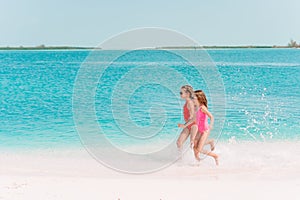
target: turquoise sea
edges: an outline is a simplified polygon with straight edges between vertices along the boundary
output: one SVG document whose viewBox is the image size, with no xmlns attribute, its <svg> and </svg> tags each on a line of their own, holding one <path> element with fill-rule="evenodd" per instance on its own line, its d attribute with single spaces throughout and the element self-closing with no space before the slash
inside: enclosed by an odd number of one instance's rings
<svg viewBox="0 0 300 200">
<path fill-rule="evenodd" d="M 75 127 L 72 98 L 76 77 L 81 66 L 90 52 L 89 50 L 25 51 L 0 51 L 0 148 L 25 149 L 67 147 L 76 147 L 81 145 L 80 138 Z M 220 134 L 212 132 L 212 136 L 218 136 L 220 141 L 226 142 L 235 141 L 291 141 L 300 139 L 300 49 L 212 49 L 207 51 L 216 65 L 224 84 L 226 101 L 225 106 L 225 121 Z M 153 143 L 176 139 L 180 131 L 177 127 L 177 123 L 182 122 L 182 106 L 184 102 L 179 99 L 179 87 L 177 94 L 158 84 L 148 84 L 142 85 L 143 77 L 147 75 L 147 71 L 140 71 L 138 87 L 126 99 L 127 105 L 113 104 L 112 98 L 126 98 L 120 93 L 116 93 L 116 85 L 126 91 L 126 86 L 134 84 L 127 75 L 134 68 L 141 65 L 150 70 L 167 67 L 182 75 L 196 89 L 202 89 L 207 93 L 212 114 L 215 106 L 210 104 L 211 100 L 209 86 L 188 64 L 182 62 L 166 52 L 161 50 L 143 50 L 134 52 L 120 58 L 105 70 L 96 87 L 95 104 L 95 111 L 98 122 L 107 138 L 117 145 L 131 145 L 140 144 L 139 140 Z M 177 79 L 167 78 L 168 84 L 177 84 Z M 100 51 L 103 57 L 112 53 L 112 51 Z M 146 130 L 151 123 L 149 131 L 138 131 Z M 83 105 L 86 99 L 82 97 Z M 124 106 L 129 109 L 124 112 Z M 169 75 L 162 73 L 162 77 Z"/>
</svg>

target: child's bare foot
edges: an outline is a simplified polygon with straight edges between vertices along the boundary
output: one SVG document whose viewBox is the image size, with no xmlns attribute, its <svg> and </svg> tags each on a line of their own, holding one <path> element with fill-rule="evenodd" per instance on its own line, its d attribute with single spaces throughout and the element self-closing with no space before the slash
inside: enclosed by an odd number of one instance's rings
<svg viewBox="0 0 300 200">
<path fill-rule="evenodd" d="M 217 166 L 219 165 L 219 162 L 217 154 L 214 158 Z"/>
<path fill-rule="evenodd" d="M 200 161 L 200 157 L 198 156 L 200 156 L 200 152 L 195 148 L 194 147 L 194 151 L 195 159 L 199 161 Z"/>
</svg>

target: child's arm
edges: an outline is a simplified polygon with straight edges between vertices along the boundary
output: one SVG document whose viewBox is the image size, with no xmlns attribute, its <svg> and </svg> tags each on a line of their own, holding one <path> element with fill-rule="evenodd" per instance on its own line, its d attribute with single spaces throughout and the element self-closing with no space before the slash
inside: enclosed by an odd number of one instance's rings
<svg viewBox="0 0 300 200">
<path fill-rule="evenodd" d="M 208 110 L 205 106 L 201 106 L 201 108 L 202 112 L 203 112 L 208 115 L 208 116 L 210 119 L 210 130 L 214 129 L 213 128 L 214 122 L 214 117 L 213 116 Z"/>
</svg>

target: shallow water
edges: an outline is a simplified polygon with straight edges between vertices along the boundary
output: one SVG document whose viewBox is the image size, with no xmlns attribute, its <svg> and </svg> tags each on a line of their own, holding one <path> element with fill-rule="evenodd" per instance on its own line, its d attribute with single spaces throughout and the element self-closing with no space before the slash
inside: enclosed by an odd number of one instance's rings
<svg viewBox="0 0 300 200">
<path fill-rule="evenodd" d="M 7 148 L 49 148 L 61 146 L 76 146 L 81 145 L 79 137 L 76 131 L 73 117 L 72 98 L 74 85 L 78 71 L 90 52 L 86 51 L 0 51 L 0 100 L 1 104 L 0 121 L 0 147 Z M 177 127 L 177 123 L 182 121 L 182 106 L 184 102 L 179 99 L 179 87 L 176 93 L 160 84 L 148 84 L 142 85 L 144 77 L 148 76 L 147 70 L 133 71 L 139 75 L 135 77 L 128 76 L 133 70 L 141 66 L 145 69 L 161 71 L 161 80 L 172 86 L 180 85 L 184 81 L 176 79 L 169 74 L 172 70 L 182 77 L 196 89 L 203 89 L 207 94 L 210 108 L 213 114 L 216 107 L 212 103 L 210 87 L 203 77 L 199 76 L 188 62 L 171 53 L 164 51 L 145 51 L 133 51 L 115 60 L 104 72 L 96 86 L 95 105 L 95 110 L 97 121 L 102 128 L 102 132 L 114 145 L 129 148 L 133 145 L 147 145 L 159 148 L 169 144 L 176 139 L 180 131 Z M 231 49 L 229 50 L 211 50 L 207 51 L 216 65 L 224 84 L 226 101 L 226 110 L 225 122 L 221 133 L 212 131 L 212 136 L 224 141 L 287 141 L 300 139 L 300 49 Z M 116 93 L 118 87 L 129 91 L 128 96 L 121 96 Z M 125 86 L 134 85 L 137 77 L 139 81 L 136 90 Z M 108 56 L 113 51 L 101 51 L 101 56 Z M 114 98 L 120 98 L 120 104 L 114 104 Z M 85 104 L 85 97 L 82 97 L 82 103 Z M 87 126 L 90 119 L 86 118 Z"/>
</svg>

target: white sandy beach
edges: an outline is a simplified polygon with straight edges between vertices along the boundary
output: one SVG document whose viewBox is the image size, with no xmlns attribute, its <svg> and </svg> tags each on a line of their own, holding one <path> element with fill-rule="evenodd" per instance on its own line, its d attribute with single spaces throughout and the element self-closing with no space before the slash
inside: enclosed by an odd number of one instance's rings
<svg viewBox="0 0 300 200">
<path fill-rule="evenodd" d="M 180 164 L 176 163 L 169 167 L 155 173 L 140 175 L 133 175 L 120 173 L 103 166 L 91 157 L 83 148 L 75 150 L 67 149 L 62 150 L 54 149 L 35 151 L 7 151 L 1 150 L 0 159 L 0 199 L 10 200 L 15 199 L 94 199 L 217 199 L 294 199 L 299 195 L 300 187 L 300 155 L 299 142 L 274 142 L 270 143 L 218 144 L 216 152 L 220 154 L 220 166 L 216 167 L 212 159 L 206 158 L 198 165 L 191 165 L 187 163 Z"/>
</svg>

